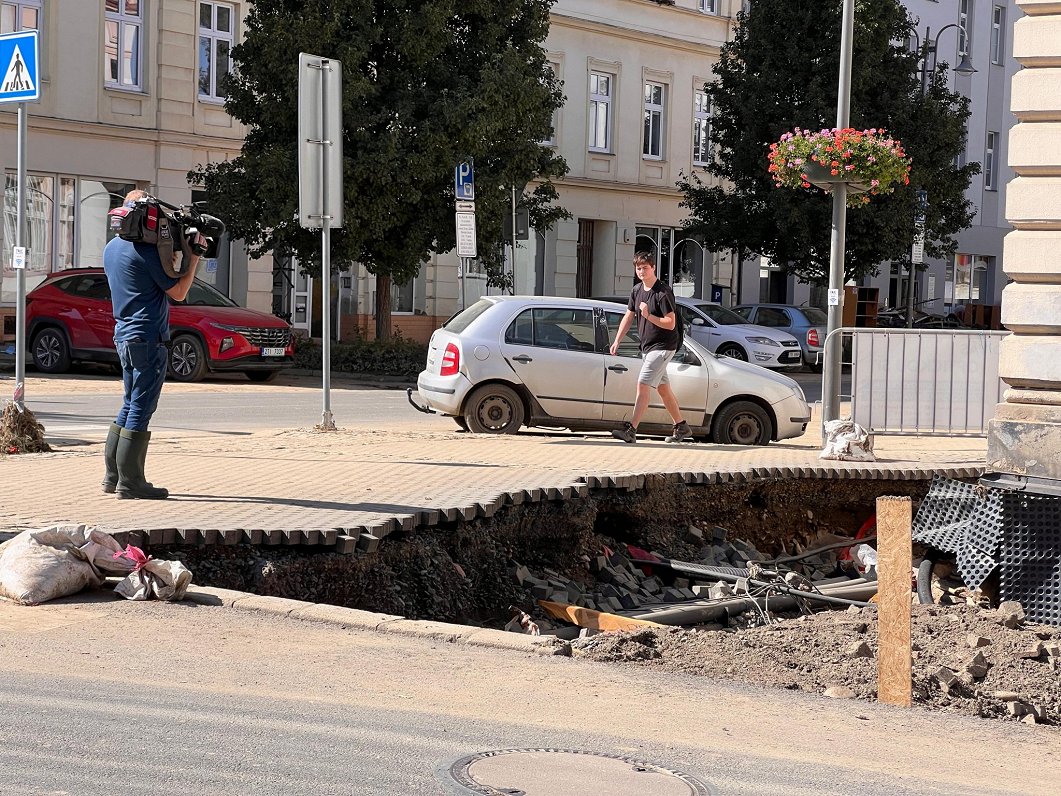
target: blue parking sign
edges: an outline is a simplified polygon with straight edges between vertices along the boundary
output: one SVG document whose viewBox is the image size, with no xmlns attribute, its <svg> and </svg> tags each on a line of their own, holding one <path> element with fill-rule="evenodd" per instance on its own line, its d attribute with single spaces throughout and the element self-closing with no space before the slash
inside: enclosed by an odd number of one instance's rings
<svg viewBox="0 0 1061 796">
<path fill-rule="evenodd" d="M 0 36 L 0 69 L 4 69 L 0 89 L 0 102 L 22 102 L 40 99 L 40 83 L 38 69 L 38 30 L 29 30 Z"/>
<path fill-rule="evenodd" d="M 474 201 L 474 184 L 473 161 L 470 159 L 458 164 L 455 171 L 455 193 L 457 201 Z"/>
</svg>

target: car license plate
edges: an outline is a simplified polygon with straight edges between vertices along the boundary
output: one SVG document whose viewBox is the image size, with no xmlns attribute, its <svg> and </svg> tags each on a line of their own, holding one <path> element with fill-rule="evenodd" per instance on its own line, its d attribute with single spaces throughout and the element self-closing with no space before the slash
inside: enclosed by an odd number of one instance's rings
<svg viewBox="0 0 1061 796">
<path fill-rule="evenodd" d="M 281 347 L 265 347 L 261 349 L 262 355 L 268 357 L 282 357 L 285 353 L 285 348 Z"/>
</svg>

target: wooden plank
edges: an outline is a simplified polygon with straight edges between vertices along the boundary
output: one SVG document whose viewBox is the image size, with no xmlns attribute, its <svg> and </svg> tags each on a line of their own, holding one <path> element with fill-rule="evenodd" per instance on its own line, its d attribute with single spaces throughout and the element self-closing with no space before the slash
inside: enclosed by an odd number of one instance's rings
<svg viewBox="0 0 1061 796">
<path fill-rule="evenodd" d="M 548 613 L 555 618 L 570 622 L 579 626 L 604 631 L 611 631 L 634 630 L 646 627 L 663 628 L 667 626 L 645 620 L 630 618 L 567 604 L 541 600 L 537 603 Z"/>
<path fill-rule="evenodd" d="M 343 554 L 348 554 L 353 553 L 356 549 L 358 539 L 356 537 L 345 535 L 338 535 L 336 541 L 336 552 Z"/>
<path fill-rule="evenodd" d="M 878 574 L 878 700 L 883 703 L 907 707 L 912 705 L 912 660 L 911 637 L 912 504 L 910 497 L 879 497 L 876 502 Z"/>
</svg>

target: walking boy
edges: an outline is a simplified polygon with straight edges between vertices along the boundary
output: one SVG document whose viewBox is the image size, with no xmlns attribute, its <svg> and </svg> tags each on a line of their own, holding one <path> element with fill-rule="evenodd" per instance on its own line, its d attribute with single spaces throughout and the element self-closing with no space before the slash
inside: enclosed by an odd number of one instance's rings
<svg viewBox="0 0 1061 796">
<path fill-rule="evenodd" d="M 639 377 L 632 418 L 622 429 L 611 431 L 612 435 L 627 443 L 636 443 L 636 430 L 648 406 L 651 388 L 656 390 L 674 423 L 673 434 L 666 438 L 666 442 L 681 442 L 693 438 L 692 430 L 682 418 L 678 401 L 668 382 L 667 367 L 674 355 L 679 344 L 675 297 L 670 287 L 656 277 L 654 256 L 649 253 L 637 253 L 634 259 L 635 272 L 640 281 L 633 287 L 626 312 L 621 320 L 616 337 L 610 348 L 610 353 L 616 356 L 619 344 L 628 331 L 636 316 L 643 362 Z"/>
</svg>

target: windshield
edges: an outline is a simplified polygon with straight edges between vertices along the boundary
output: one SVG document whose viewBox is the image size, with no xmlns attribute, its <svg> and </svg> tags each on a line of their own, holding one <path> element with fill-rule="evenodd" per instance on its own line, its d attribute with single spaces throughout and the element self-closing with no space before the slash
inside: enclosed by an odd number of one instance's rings
<svg viewBox="0 0 1061 796">
<path fill-rule="evenodd" d="M 827 325 L 828 321 L 827 313 L 816 307 L 804 307 L 802 310 L 808 322 L 814 325 Z"/>
<path fill-rule="evenodd" d="M 443 328 L 455 334 L 461 333 L 473 322 L 491 307 L 495 303 L 485 299 L 481 299 L 472 305 L 458 312 L 452 316 L 443 324 Z"/>
<path fill-rule="evenodd" d="M 189 306 L 201 306 L 228 307 L 239 306 L 237 303 L 213 287 L 196 279 L 194 280 L 187 296 L 183 301 L 171 303 Z"/>
<path fill-rule="evenodd" d="M 707 316 L 717 324 L 722 325 L 747 324 L 748 320 L 734 312 L 719 305 L 707 303 L 694 304 L 695 309 Z"/>
</svg>

